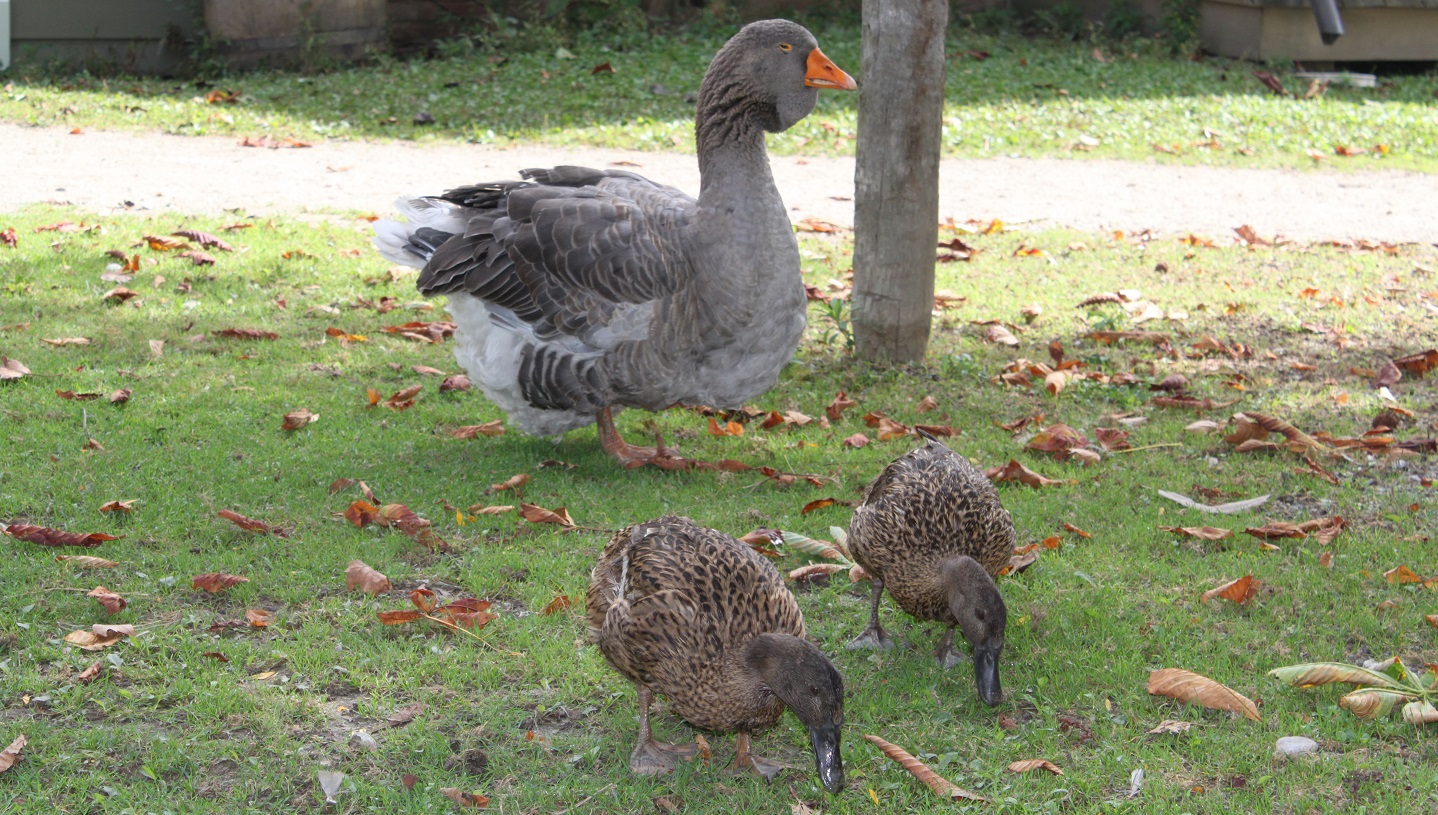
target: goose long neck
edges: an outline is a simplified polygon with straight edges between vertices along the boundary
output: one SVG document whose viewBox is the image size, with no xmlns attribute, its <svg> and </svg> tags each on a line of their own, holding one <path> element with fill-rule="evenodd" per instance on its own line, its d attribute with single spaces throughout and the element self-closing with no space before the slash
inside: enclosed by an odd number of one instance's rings
<svg viewBox="0 0 1438 815">
<path fill-rule="evenodd" d="M 766 154 L 764 139 L 766 117 L 773 118 L 772 104 L 768 109 L 737 81 L 711 68 L 701 88 L 696 115 L 696 145 L 701 176 L 700 202 L 720 191 L 717 184 L 735 182 L 751 186 L 756 182 L 765 182 L 772 187 L 773 182 Z"/>
</svg>

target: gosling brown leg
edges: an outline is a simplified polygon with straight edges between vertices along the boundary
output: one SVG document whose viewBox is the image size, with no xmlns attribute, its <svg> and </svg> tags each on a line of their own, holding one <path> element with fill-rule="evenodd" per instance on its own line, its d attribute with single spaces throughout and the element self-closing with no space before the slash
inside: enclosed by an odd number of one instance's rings
<svg viewBox="0 0 1438 815">
<path fill-rule="evenodd" d="M 941 668 L 948 669 L 968 660 L 954 648 L 953 642 L 955 630 L 955 625 L 949 625 L 935 649 L 934 654 Z"/>
<path fill-rule="evenodd" d="M 653 739 L 649 721 L 649 709 L 654 693 L 646 686 L 638 684 L 639 724 L 638 743 L 629 760 L 630 770 L 636 774 L 646 776 L 662 774 L 672 771 L 679 760 L 692 758 L 696 748 L 692 745 L 676 745 L 659 742 Z"/>
<path fill-rule="evenodd" d="M 652 447 L 644 447 L 629 444 L 621 437 L 614 424 L 611 409 L 607 407 L 597 414 L 596 423 L 602 449 L 621 465 L 627 467 L 647 463 L 659 453 L 659 449 Z"/>
<path fill-rule="evenodd" d="M 862 633 L 847 644 L 848 649 L 860 649 L 867 648 L 885 650 L 889 649 L 893 644 L 880 626 L 878 612 L 884 586 L 883 581 L 876 577 L 870 577 L 872 598 L 871 613 L 868 625 Z"/>
<path fill-rule="evenodd" d="M 749 734 L 743 731 L 738 731 L 736 738 L 735 755 L 731 768 L 731 773 L 749 773 L 763 778 L 767 781 L 771 781 L 786 768 L 782 765 L 752 753 Z"/>
</svg>

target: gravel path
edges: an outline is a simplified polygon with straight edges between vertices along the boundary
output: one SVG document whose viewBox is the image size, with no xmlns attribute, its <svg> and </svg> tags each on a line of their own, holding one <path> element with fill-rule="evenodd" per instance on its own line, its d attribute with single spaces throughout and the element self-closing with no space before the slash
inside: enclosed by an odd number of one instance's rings
<svg viewBox="0 0 1438 815">
<path fill-rule="evenodd" d="M 436 193 L 460 184 L 511 178 L 523 167 L 575 164 L 602 167 L 626 160 L 645 176 L 695 193 L 698 188 L 698 172 L 692 155 L 596 149 L 532 147 L 497 149 L 474 145 L 347 142 L 322 142 L 309 149 L 244 148 L 231 138 L 95 131 L 73 136 L 64 128 L 35 128 L 0 123 L 0 151 L 6 166 L 0 186 L 0 213 L 34 202 L 60 201 L 101 213 L 126 207 L 185 213 L 216 213 L 229 208 L 271 214 L 340 209 L 385 212 L 400 193 Z M 1281 234 L 1292 239 L 1364 238 L 1396 242 L 1438 242 L 1438 175 L 1382 171 L 1351 173 L 1185 167 L 1136 162 L 1014 159 L 952 160 L 942 162 L 940 216 L 962 220 L 999 218 L 1009 223 L 1046 222 L 1088 231 L 1117 229 L 1227 236 L 1234 227 L 1248 223 L 1261 235 Z M 854 159 L 773 157 L 774 173 L 795 220 L 816 216 L 844 225 L 852 224 Z"/>
</svg>

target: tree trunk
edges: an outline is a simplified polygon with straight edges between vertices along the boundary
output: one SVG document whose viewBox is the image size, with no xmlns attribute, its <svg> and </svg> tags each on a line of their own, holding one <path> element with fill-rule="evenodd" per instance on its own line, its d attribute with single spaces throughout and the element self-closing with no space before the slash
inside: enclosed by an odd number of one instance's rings
<svg viewBox="0 0 1438 815">
<path fill-rule="evenodd" d="M 869 360 L 920 361 L 926 353 L 931 320 L 938 219 L 938 167 L 944 87 L 944 42 L 948 0 L 864 0 L 862 10 L 862 49 L 856 171 L 853 325 L 857 355 Z"/>
</svg>

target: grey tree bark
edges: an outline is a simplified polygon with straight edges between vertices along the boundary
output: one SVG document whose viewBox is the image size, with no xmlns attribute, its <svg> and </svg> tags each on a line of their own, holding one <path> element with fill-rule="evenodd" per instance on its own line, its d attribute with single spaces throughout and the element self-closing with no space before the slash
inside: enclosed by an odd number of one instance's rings
<svg viewBox="0 0 1438 815">
<path fill-rule="evenodd" d="M 949 0 L 862 0 L 862 49 L 856 169 L 854 282 L 852 321 L 857 355 L 869 360 L 918 361 L 925 356 L 930 332 L 938 219 L 938 171 L 944 86 L 944 38 Z"/>
</svg>

